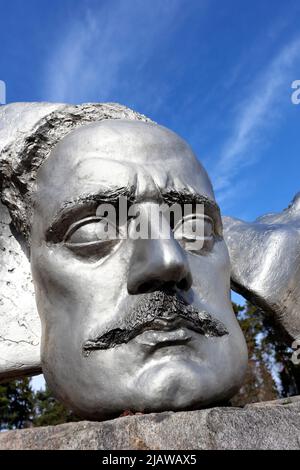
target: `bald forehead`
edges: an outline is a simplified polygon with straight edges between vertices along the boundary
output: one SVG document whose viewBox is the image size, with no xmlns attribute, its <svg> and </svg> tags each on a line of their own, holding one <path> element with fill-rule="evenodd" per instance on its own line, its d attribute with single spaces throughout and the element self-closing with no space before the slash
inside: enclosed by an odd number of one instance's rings
<svg viewBox="0 0 300 470">
<path fill-rule="evenodd" d="M 179 151 L 187 150 L 188 146 L 178 135 L 164 127 L 151 123 L 147 123 L 139 121 L 109 120 L 91 124 L 77 130 L 69 134 L 60 144 L 74 147 L 80 151 L 82 150 L 85 142 L 89 143 L 92 149 L 111 153 L 112 159 L 115 155 L 110 151 L 119 145 L 122 145 L 123 151 L 143 148 L 144 150 L 149 149 L 149 151 L 158 147 L 165 147 Z M 138 156 L 131 153 L 127 157 L 134 159 Z"/>
<path fill-rule="evenodd" d="M 213 199 L 213 191 L 208 177 L 205 171 L 194 155 L 189 145 L 175 133 L 165 128 L 155 124 L 136 121 L 114 120 L 107 120 L 101 122 L 93 123 L 73 131 L 63 139 L 53 150 L 38 172 L 37 184 L 45 189 L 51 184 L 52 195 L 58 186 L 62 196 L 62 184 L 69 193 L 77 193 L 82 185 L 92 190 L 91 186 L 95 184 L 129 186 L 135 178 L 139 186 L 149 183 L 149 178 L 153 179 L 153 184 L 162 189 L 167 185 L 183 187 L 191 187 Z"/>
<path fill-rule="evenodd" d="M 124 161 L 144 164 L 151 163 L 156 160 L 162 161 L 164 159 L 170 160 L 184 155 L 192 161 L 195 158 L 192 151 L 186 142 L 173 132 L 163 127 L 154 124 L 137 121 L 113 120 L 108 120 L 100 122 L 93 123 L 73 131 L 63 139 L 61 141 L 52 152 L 47 161 L 49 164 L 57 158 L 61 163 L 69 163 L 73 166 L 87 158 L 95 157 L 120 161 Z M 64 162 L 59 157 L 64 154 Z M 65 158 L 71 154 L 72 158 Z"/>
</svg>

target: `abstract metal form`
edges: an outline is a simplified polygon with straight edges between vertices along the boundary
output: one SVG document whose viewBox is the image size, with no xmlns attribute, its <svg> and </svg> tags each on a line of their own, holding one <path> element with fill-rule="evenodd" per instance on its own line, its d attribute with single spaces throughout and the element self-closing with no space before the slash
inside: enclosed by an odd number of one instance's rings
<svg viewBox="0 0 300 470">
<path fill-rule="evenodd" d="M 229 249 L 232 267 L 232 288 L 271 315 L 284 332 L 292 339 L 300 339 L 300 193 L 298 193 L 287 209 L 280 213 L 268 214 L 259 218 L 255 222 L 251 223 L 228 217 L 223 217 L 224 229 L 224 236 Z"/>
</svg>

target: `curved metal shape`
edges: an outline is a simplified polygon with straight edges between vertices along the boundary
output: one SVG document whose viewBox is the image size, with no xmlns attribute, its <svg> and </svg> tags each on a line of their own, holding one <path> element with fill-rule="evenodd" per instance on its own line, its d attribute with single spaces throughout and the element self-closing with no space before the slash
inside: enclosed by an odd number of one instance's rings
<svg viewBox="0 0 300 470">
<path fill-rule="evenodd" d="M 269 214 L 259 217 L 253 224 L 229 217 L 223 217 L 224 235 L 230 254 L 232 269 L 231 277 L 233 289 L 258 306 L 270 313 L 283 330 L 291 339 L 298 339 L 300 335 L 300 193 L 298 193 L 288 207 L 280 213 Z"/>
</svg>

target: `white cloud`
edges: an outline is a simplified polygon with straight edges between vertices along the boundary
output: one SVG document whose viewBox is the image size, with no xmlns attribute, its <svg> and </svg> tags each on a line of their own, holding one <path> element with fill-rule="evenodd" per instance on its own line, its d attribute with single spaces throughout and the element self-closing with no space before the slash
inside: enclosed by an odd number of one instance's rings
<svg viewBox="0 0 300 470">
<path fill-rule="evenodd" d="M 113 2 L 102 3 L 92 10 L 85 9 L 82 14 L 82 18 L 74 20 L 68 25 L 54 51 L 47 63 L 45 77 L 45 98 L 51 101 L 79 102 L 93 99 L 98 101 L 115 100 L 114 97 L 130 88 L 132 98 L 135 92 L 142 94 L 139 83 L 132 82 L 134 76 L 147 62 L 150 56 L 158 51 L 166 37 L 170 37 L 184 16 L 181 0 L 170 0 L 146 2 L 142 0 L 118 0 Z"/>
<path fill-rule="evenodd" d="M 213 178 L 216 191 L 220 194 L 220 198 L 224 199 L 232 197 L 233 192 L 230 188 L 237 175 L 248 165 L 252 163 L 260 156 L 259 153 L 265 142 L 264 136 L 266 129 L 277 123 L 282 111 L 281 107 L 290 87 L 289 77 L 299 58 L 300 46 L 300 39 L 297 38 L 281 49 L 277 56 L 269 63 L 254 82 L 250 92 L 246 99 L 240 105 L 232 126 L 233 130 L 221 150 L 220 157 L 217 161 L 213 174 Z M 289 106 L 291 100 L 286 100 Z"/>
<path fill-rule="evenodd" d="M 174 91 L 175 83 L 165 83 L 159 80 L 160 70 L 154 70 L 151 76 L 158 80 L 153 83 L 147 75 L 147 65 L 155 65 L 154 57 L 168 44 L 172 44 L 172 40 L 185 20 L 184 0 L 155 0 L 151 1 L 139 0 L 115 0 L 111 2 L 101 2 L 92 10 L 86 8 L 82 10 L 81 18 L 76 18 L 66 25 L 65 31 L 60 31 L 58 43 L 51 48 L 53 52 L 46 63 L 44 96 L 46 100 L 67 102 L 102 101 L 120 101 L 126 104 L 136 106 L 138 111 L 150 113 L 163 107 L 167 100 L 168 93 Z M 274 127 L 283 112 L 282 101 L 289 92 L 291 71 L 296 69 L 295 64 L 299 61 L 300 41 L 298 37 L 280 50 L 276 57 L 269 61 L 259 75 L 253 79 L 253 84 L 243 91 L 246 97 L 239 105 L 232 121 L 230 135 L 223 145 L 216 162 L 210 170 L 218 198 L 224 205 L 236 195 L 238 186 L 236 182 L 243 179 L 242 170 L 259 158 L 266 141 L 267 129 Z M 241 64 L 237 63 L 233 78 L 235 83 L 236 76 L 242 73 Z M 189 102 L 194 103 L 194 95 L 189 96 L 188 90 Z M 202 1 L 201 8 L 205 12 L 206 2 Z M 290 100 L 286 99 L 287 105 L 290 106 Z M 181 108 L 180 112 L 182 116 L 185 111 Z"/>
</svg>

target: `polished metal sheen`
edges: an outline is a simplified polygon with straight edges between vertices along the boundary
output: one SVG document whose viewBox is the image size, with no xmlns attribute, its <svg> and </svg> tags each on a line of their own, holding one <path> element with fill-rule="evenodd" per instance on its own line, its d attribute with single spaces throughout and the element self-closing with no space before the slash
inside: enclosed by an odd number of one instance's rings
<svg viewBox="0 0 300 470">
<path fill-rule="evenodd" d="M 232 268 L 232 287 L 250 301 L 269 313 L 285 334 L 288 344 L 291 345 L 293 339 L 300 339 L 300 193 L 298 193 L 287 209 L 280 213 L 268 214 L 259 218 L 255 222 L 249 223 L 229 217 L 223 217 L 224 227 L 224 234 L 230 253 Z"/>
<path fill-rule="evenodd" d="M 209 178 L 186 142 L 169 130 L 150 122 L 147 118 L 119 105 L 66 105 L 28 104 L 7 106 L 3 112 L 5 120 L 1 157 L 2 201 L 9 209 L 13 224 L 24 249 L 29 256 L 34 283 L 36 302 L 42 325 L 41 357 L 44 376 L 56 396 L 82 416 L 91 419 L 101 419 L 117 415 L 124 410 L 151 411 L 189 409 L 229 399 L 242 384 L 247 362 L 246 344 L 230 303 L 230 263 L 227 249 L 221 234 L 221 220 Z M 151 208 L 175 198 L 179 204 L 193 201 L 198 198 L 206 204 L 209 243 L 199 252 L 188 252 L 183 241 L 175 239 L 171 226 L 167 239 L 101 239 L 98 235 L 95 219 L 98 201 L 115 204 L 117 195 L 125 190 L 131 194 L 145 224 L 152 225 Z M 21 133 L 11 129 L 7 122 L 15 122 L 18 109 L 24 124 Z M 135 219 L 126 221 L 130 227 L 136 223 Z"/>
<path fill-rule="evenodd" d="M 230 295 L 230 259 L 222 233 L 222 221 L 209 178 L 188 144 L 173 132 L 152 122 L 144 116 L 117 104 L 70 105 L 41 103 L 20 103 L 2 107 L 0 114 L 0 156 L 1 201 L 8 208 L 11 223 L 1 232 L 14 238 L 30 261 L 36 303 L 42 326 L 41 347 L 41 365 L 48 384 L 61 401 L 85 418 L 99 420 L 118 415 L 125 410 L 148 412 L 197 408 L 229 399 L 241 386 L 247 366 L 247 353 L 245 341 L 231 306 Z M 207 243 L 200 249 L 194 252 L 185 241 L 177 238 L 173 226 L 169 226 L 167 238 L 114 238 L 100 235 L 96 206 L 102 201 L 115 206 L 120 194 L 129 194 L 131 203 L 138 207 L 141 222 L 148 226 L 156 225 L 150 215 L 152 210 L 162 203 L 192 204 L 196 200 L 203 202 Z M 7 339 L 14 340 L 14 331 L 21 331 L 18 345 L 28 343 L 29 325 L 19 326 L 23 313 L 20 293 L 13 314 L 2 310 L 2 314 L 11 324 L 11 338 L 4 337 L 6 362 L 0 366 L 0 378 L 6 376 L 38 371 L 37 342 L 32 341 L 31 355 L 22 365 L 19 348 L 17 357 L 7 343 Z M 136 227 L 136 219 L 129 217 L 126 223 L 130 234 Z M 12 273 L 3 270 L 4 283 Z M 263 269 L 270 271 L 267 263 Z"/>
</svg>

